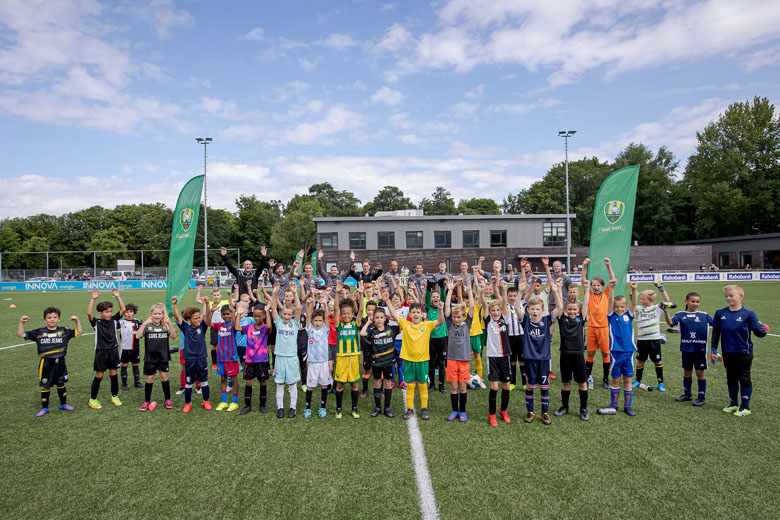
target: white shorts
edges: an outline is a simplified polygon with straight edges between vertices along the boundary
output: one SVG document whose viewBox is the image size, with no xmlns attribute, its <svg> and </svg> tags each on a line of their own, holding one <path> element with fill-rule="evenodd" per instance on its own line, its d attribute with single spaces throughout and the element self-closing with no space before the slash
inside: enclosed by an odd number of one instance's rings
<svg viewBox="0 0 780 520">
<path fill-rule="evenodd" d="M 278 384 L 294 384 L 300 381 L 300 377 L 299 362 L 297 356 L 293 356 L 289 357 L 285 356 L 277 356 L 274 360 L 274 381 Z"/>
<path fill-rule="evenodd" d="M 329 367 L 329 362 L 324 362 L 308 363 L 307 374 L 307 379 L 306 383 L 308 387 L 313 388 L 320 386 L 324 386 L 332 384 L 333 380 L 331 371 Z"/>
</svg>

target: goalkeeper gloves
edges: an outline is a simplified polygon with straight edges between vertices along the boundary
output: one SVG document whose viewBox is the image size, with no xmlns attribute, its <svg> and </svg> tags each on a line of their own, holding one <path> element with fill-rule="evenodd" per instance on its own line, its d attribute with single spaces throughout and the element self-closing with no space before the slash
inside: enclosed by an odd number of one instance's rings
<svg viewBox="0 0 780 520">
<path fill-rule="evenodd" d="M 663 282 L 659 281 L 657 281 L 653 283 L 659 291 L 662 292 L 665 290 Z"/>
<path fill-rule="evenodd" d="M 721 355 L 714 349 L 711 350 L 710 360 L 712 364 L 716 364 L 720 359 L 721 361 Z"/>
<path fill-rule="evenodd" d="M 770 328 L 767 324 L 763 323 L 760 323 L 759 330 L 764 333 L 768 333 L 770 332 Z"/>
</svg>

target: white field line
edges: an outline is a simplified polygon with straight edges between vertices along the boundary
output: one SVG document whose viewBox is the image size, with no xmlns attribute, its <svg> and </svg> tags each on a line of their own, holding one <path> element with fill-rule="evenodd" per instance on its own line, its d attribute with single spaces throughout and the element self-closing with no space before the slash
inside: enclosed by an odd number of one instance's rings
<svg viewBox="0 0 780 520">
<path fill-rule="evenodd" d="M 0 347 L 0 350 L 12 349 L 13 348 L 29 345 L 35 344 L 35 342 L 25 342 L 27 343 L 22 343 L 20 344 L 2 347 Z M 91 333 L 88 333 L 79 335 L 79 337 L 91 335 L 95 334 L 93 333 L 95 332 Z"/>
<path fill-rule="evenodd" d="M 414 466 L 421 511 L 423 520 L 439 520 L 439 515 L 434 494 L 430 475 L 428 469 L 422 438 L 418 423 L 417 414 L 407 421 L 411 450 Z M 406 390 L 403 390 L 404 403 L 406 399 Z"/>
</svg>

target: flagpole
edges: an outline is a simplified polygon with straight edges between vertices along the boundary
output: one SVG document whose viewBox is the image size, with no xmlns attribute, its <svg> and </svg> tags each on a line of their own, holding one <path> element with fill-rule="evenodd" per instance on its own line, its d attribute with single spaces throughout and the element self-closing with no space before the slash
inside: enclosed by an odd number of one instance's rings
<svg viewBox="0 0 780 520">
<path fill-rule="evenodd" d="M 207 238 L 207 146 L 212 142 L 212 138 L 207 137 L 205 138 L 196 138 L 196 141 L 204 146 L 204 177 L 203 186 L 204 208 L 204 279 L 208 285 L 208 264 L 207 253 L 208 249 Z"/>
<path fill-rule="evenodd" d="M 567 236 L 567 255 L 566 272 L 570 273 L 572 272 L 571 263 L 571 241 L 570 216 L 569 178 L 568 145 L 568 138 L 573 136 L 576 132 L 576 130 L 570 130 L 568 131 L 559 131 L 558 136 L 565 138 L 565 164 L 566 186 L 566 212 L 567 224 L 566 228 Z"/>
</svg>

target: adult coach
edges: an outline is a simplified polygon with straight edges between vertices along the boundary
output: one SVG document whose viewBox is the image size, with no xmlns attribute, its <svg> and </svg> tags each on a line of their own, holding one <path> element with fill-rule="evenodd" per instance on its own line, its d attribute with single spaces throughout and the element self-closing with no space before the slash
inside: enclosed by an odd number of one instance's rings
<svg viewBox="0 0 780 520">
<path fill-rule="evenodd" d="M 555 283 L 557 279 L 562 278 L 562 282 L 563 286 L 562 290 L 562 294 L 568 295 L 569 288 L 572 284 L 571 279 L 562 272 L 562 263 L 557 260 L 553 262 L 553 267 L 551 275 L 551 283 Z M 548 307 L 550 314 L 556 305 L 553 293 L 551 291 L 548 301 Z"/>
<path fill-rule="evenodd" d="M 268 267 L 267 250 L 265 245 L 260 248 L 261 256 L 258 268 L 253 273 L 253 263 L 249 260 L 243 261 L 243 270 L 239 272 L 231 262 L 227 256 L 227 251 L 225 247 L 221 247 L 221 254 L 222 260 L 229 272 L 235 277 L 239 292 L 239 297 L 243 294 L 249 294 L 250 290 L 247 285 L 248 280 L 252 282 L 252 288 L 255 289 L 259 287 L 258 280 L 263 270 Z"/>
</svg>

